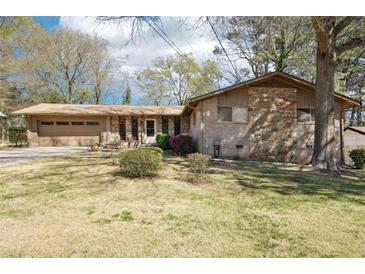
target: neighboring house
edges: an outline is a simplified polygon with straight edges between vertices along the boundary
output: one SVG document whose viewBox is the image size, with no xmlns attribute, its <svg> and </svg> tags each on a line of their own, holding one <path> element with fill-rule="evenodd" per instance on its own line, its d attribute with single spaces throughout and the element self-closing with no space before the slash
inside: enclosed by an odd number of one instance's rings
<svg viewBox="0 0 365 274">
<path fill-rule="evenodd" d="M 356 127 L 350 126 L 345 128 L 344 133 L 344 149 L 345 163 L 350 165 L 354 164 L 349 156 L 349 152 L 354 149 L 365 149 L 365 126 L 360 127 Z"/>
<path fill-rule="evenodd" d="M 17 111 L 13 114 L 22 114 L 27 116 L 29 123 L 29 141 L 31 145 L 88 145 L 92 138 L 98 137 L 103 145 L 112 141 L 114 135 L 119 134 L 123 141 L 129 141 L 134 140 L 138 145 L 155 143 L 156 133 L 163 132 L 176 136 L 180 131 L 191 133 L 199 151 L 214 155 L 215 148 L 219 149 L 220 157 L 232 157 L 238 155 L 243 159 L 284 161 L 304 163 L 308 163 L 312 155 L 314 138 L 315 89 L 313 84 L 299 78 L 280 72 L 274 72 L 267 75 L 199 96 L 192 98 L 184 108 L 177 106 L 172 106 L 84 105 L 41 104 Z M 337 158 L 340 163 L 343 159 L 343 111 L 348 108 L 359 106 L 358 102 L 340 94 L 335 94 L 335 117 L 337 152 Z"/>
<path fill-rule="evenodd" d="M 14 114 L 21 114 L 26 116 L 28 121 L 28 140 L 30 145 L 37 146 L 85 146 L 89 145 L 93 142 L 97 142 L 103 145 L 113 142 L 115 134 L 119 136 L 123 144 L 127 144 L 135 146 L 145 144 L 151 144 L 155 143 L 155 138 L 158 133 L 163 132 L 171 135 L 180 133 L 182 124 L 180 116 L 182 110 L 182 106 L 143 106 L 121 105 L 81 105 L 59 104 L 39 104 L 14 112 Z"/>
</svg>

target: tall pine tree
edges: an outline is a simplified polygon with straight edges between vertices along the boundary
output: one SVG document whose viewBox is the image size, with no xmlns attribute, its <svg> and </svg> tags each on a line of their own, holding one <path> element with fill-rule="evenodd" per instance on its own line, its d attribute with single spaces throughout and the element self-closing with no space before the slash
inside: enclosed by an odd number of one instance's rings
<svg viewBox="0 0 365 274">
<path fill-rule="evenodd" d="M 131 103 L 131 89 L 129 85 L 127 85 L 127 87 L 124 92 L 122 100 L 122 104 L 125 105 L 130 105 Z"/>
</svg>

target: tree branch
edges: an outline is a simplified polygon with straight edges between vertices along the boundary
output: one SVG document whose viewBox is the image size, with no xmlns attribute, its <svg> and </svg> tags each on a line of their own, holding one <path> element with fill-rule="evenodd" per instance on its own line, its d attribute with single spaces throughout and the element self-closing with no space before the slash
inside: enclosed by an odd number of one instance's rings
<svg viewBox="0 0 365 274">
<path fill-rule="evenodd" d="M 314 17 L 314 15 L 311 19 L 312 24 L 317 37 L 320 53 L 321 52 L 323 53 L 327 51 L 328 45 L 328 38 L 327 33 L 320 18 L 318 17 Z"/>
<path fill-rule="evenodd" d="M 336 51 L 338 55 L 338 56 L 347 51 L 353 49 L 357 47 L 364 46 L 365 46 L 365 37 L 357 37 L 359 38 L 355 38 L 348 41 L 339 46 L 337 46 L 337 50 Z"/>
<path fill-rule="evenodd" d="M 355 17 L 351 16 L 346 16 L 345 18 L 338 23 L 335 27 L 335 36 L 336 36 L 340 33 L 353 21 Z"/>
</svg>

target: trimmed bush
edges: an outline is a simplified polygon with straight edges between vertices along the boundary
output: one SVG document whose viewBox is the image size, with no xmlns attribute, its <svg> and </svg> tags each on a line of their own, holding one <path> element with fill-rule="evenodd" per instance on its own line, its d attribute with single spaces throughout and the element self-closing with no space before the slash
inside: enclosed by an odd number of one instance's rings
<svg viewBox="0 0 365 274">
<path fill-rule="evenodd" d="M 16 127 L 12 127 L 8 129 L 9 138 L 9 142 L 15 144 L 15 146 L 18 146 L 20 144 L 27 144 L 27 132 L 26 127 L 22 126 L 18 126 Z"/>
<path fill-rule="evenodd" d="M 181 155 L 186 155 L 194 152 L 195 151 L 195 147 L 194 142 L 191 136 L 192 135 L 182 133 L 176 136 L 176 148 L 175 152 L 179 153 Z"/>
<path fill-rule="evenodd" d="M 196 153 L 191 153 L 193 154 L 188 154 L 187 159 L 190 165 L 192 172 L 197 173 L 205 173 L 210 159 L 210 157 L 208 154 Z"/>
<path fill-rule="evenodd" d="M 162 156 L 161 153 L 157 153 L 157 149 L 147 148 L 140 148 L 142 149 L 128 150 L 124 151 L 120 153 L 119 159 L 121 174 L 125 176 L 134 178 L 137 177 L 150 176 L 157 172 L 160 168 L 162 160 Z"/>
<path fill-rule="evenodd" d="M 167 134 L 159 133 L 161 134 L 157 134 L 156 139 L 157 146 L 163 150 L 167 150 L 169 147 L 169 136 Z"/>
<path fill-rule="evenodd" d="M 176 136 L 170 136 L 169 139 L 169 145 L 171 148 L 172 149 L 173 149 L 176 154 L 177 150 L 177 145 Z"/>
<path fill-rule="evenodd" d="M 349 152 L 349 156 L 352 160 L 354 163 L 355 167 L 359 169 L 363 169 L 365 165 L 365 149 L 354 149 Z"/>
</svg>

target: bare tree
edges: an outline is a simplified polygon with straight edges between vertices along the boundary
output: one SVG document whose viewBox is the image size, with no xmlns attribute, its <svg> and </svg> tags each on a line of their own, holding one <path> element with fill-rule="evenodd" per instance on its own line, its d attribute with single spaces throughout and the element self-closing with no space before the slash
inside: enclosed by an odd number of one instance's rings
<svg viewBox="0 0 365 274">
<path fill-rule="evenodd" d="M 113 63 L 112 58 L 108 54 L 105 43 L 104 41 L 100 41 L 96 38 L 94 38 L 94 42 L 97 46 L 93 58 L 91 72 L 93 79 L 93 95 L 95 103 L 98 104 L 100 103 L 103 93 L 104 88 L 108 83 L 110 76 Z"/>
<path fill-rule="evenodd" d="M 194 59 L 192 54 L 182 56 L 178 55 L 170 55 L 164 58 L 158 58 L 153 61 L 153 67 L 137 72 L 138 86 L 146 93 L 147 97 L 153 100 L 155 104 L 160 104 L 163 102 L 170 104 L 173 102 L 183 106 L 190 97 L 202 94 L 211 90 L 220 79 L 220 73 L 215 63 L 210 60 L 206 60 L 203 64 L 199 65 Z"/>
<path fill-rule="evenodd" d="M 92 37 L 88 35 L 66 29 L 62 29 L 52 33 L 52 42 L 47 53 L 50 65 L 55 76 L 54 84 L 58 88 L 60 92 L 66 94 L 66 99 L 68 103 L 73 103 L 73 98 L 75 86 L 81 81 L 82 75 L 90 70 L 93 59 L 94 52 L 96 48 Z"/>
</svg>

